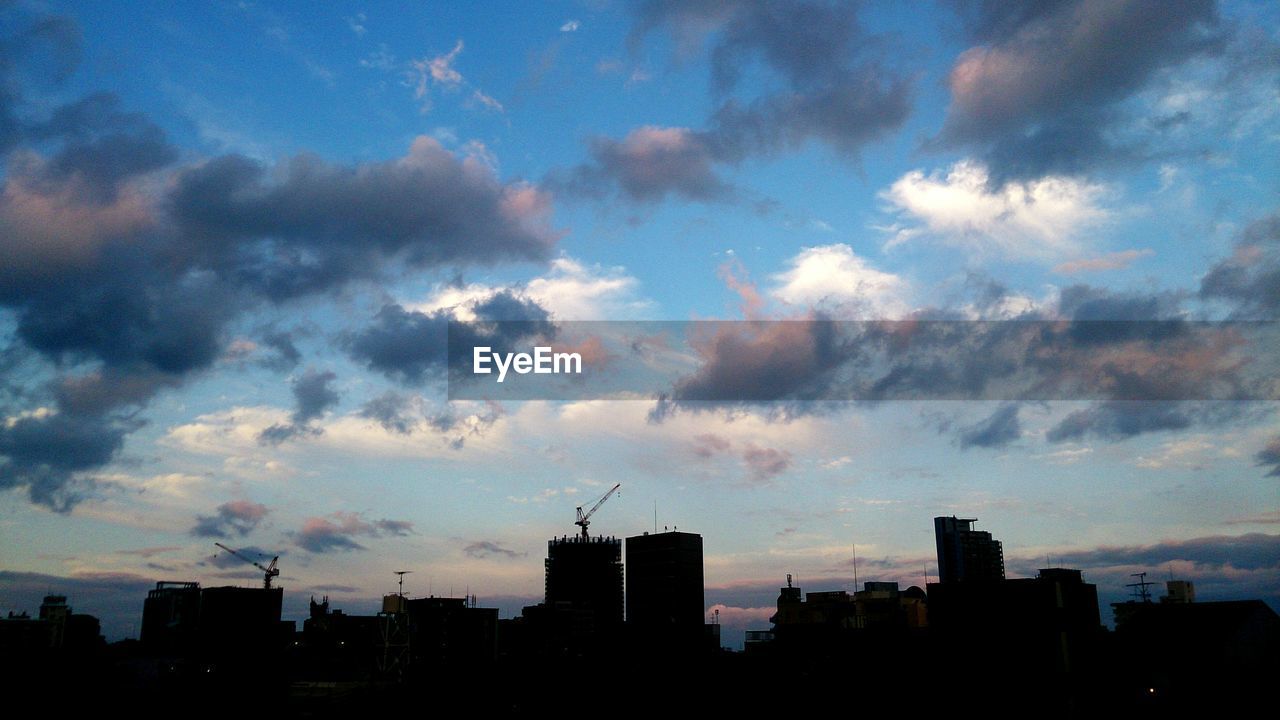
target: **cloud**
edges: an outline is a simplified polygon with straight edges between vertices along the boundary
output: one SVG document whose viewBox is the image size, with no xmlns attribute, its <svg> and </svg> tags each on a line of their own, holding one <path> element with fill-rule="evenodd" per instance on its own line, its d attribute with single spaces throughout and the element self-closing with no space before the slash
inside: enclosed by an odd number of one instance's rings
<svg viewBox="0 0 1280 720">
<path fill-rule="evenodd" d="M 704 459 L 708 459 L 720 453 L 723 453 L 729 450 L 731 446 L 731 441 L 727 438 L 722 437 L 713 433 L 703 433 L 694 436 L 693 453 L 698 457 Z"/>
<path fill-rule="evenodd" d="M 301 353 L 296 346 L 290 333 L 271 329 L 263 330 L 261 337 L 262 344 L 275 352 L 275 357 L 263 359 L 262 364 L 266 367 L 277 370 L 288 370 L 294 368 L 301 360 Z"/>
<path fill-rule="evenodd" d="M 1255 514 L 1255 515 L 1233 518 L 1223 524 L 1230 525 L 1261 524 L 1280 524 L 1280 511 L 1270 511 Z"/>
<path fill-rule="evenodd" d="M 962 449 L 973 447 L 996 448 L 1004 447 L 1021 437 L 1021 427 L 1018 416 L 1019 405 L 1010 403 L 1002 406 L 981 422 L 961 429 L 959 433 L 959 442 Z"/>
<path fill-rule="evenodd" d="M 215 516 L 197 516 L 196 523 L 190 532 L 193 536 L 204 537 L 230 538 L 235 534 L 242 537 L 247 535 L 257 527 L 270 511 L 265 505 L 239 500 L 218 505 Z"/>
<path fill-rule="evenodd" d="M 591 163 L 578 166 L 571 171 L 553 177 L 553 184 L 571 193 L 602 198 L 614 189 L 631 201 L 654 203 L 673 195 L 686 200 L 709 202 L 730 200 L 734 194 L 733 188 L 718 177 L 713 167 L 715 160 L 705 137 L 686 128 L 645 126 L 631 131 L 620 141 L 602 137 L 594 138 L 590 144 Z"/>
<path fill-rule="evenodd" d="M 464 554 L 470 557 L 478 559 L 484 559 L 495 557 L 506 559 L 513 559 L 527 556 L 527 553 L 522 553 L 511 550 L 494 541 L 483 540 L 468 543 L 463 549 Z"/>
<path fill-rule="evenodd" d="M 1255 456 L 1258 465 L 1265 468 L 1269 467 L 1267 474 L 1268 477 L 1280 477 L 1280 436 L 1271 439 L 1263 449 L 1258 451 Z"/>
<path fill-rule="evenodd" d="M 387 304 L 381 308 L 370 325 L 346 336 L 344 342 L 350 355 L 370 368 L 404 384 L 415 385 L 444 376 L 446 370 L 470 364 L 471 347 L 486 345 L 498 351 L 505 351 L 526 339 L 537 336 L 549 339 L 555 336 L 555 326 L 550 322 L 547 310 L 534 301 L 512 290 L 504 289 L 493 293 L 476 293 L 459 297 L 459 305 L 440 307 L 429 313 L 407 310 L 399 304 Z M 450 319 L 467 322 L 453 327 L 454 338 L 448 337 Z M 450 358 L 449 353 L 451 348 L 461 355 Z"/>
<path fill-rule="evenodd" d="M 750 481 L 757 484 L 768 482 L 788 469 L 792 460 L 792 455 L 788 451 L 748 444 L 742 454 L 742 459 L 748 469 Z"/>
<path fill-rule="evenodd" d="M 1231 316 L 1241 319 L 1274 320 L 1280 317 L 1280 215 L 1273 214 L 1249 224 L 1238 238 L 1232 256 L 1214 264 L 1201 279 L 1199 294 L 1202 299 L 1225 301 L 1232 307 Z"/>
<path fill-rule="evenodd" d="M 388 391 L 370 400 L 360 409 L 359 416 L 377 421 L 385 430 L 405 435 L 409 435 L 418 421 L 407 413 L 411 399 L 394 391 Z"/>
<path fill-rule="evenodd" d="M 408 82 L 413 88 L 414 98 L 419 101 L 420 109 L 423 114 L 430 112 L 433 106 L 432 89 L 438 88 L 447 93 L 455 93 L 466 87 L 471 90 L 466 102 L 468 107 L 504 113 L 503 104 L 480 89 L 470 85 L 455 67 L 455 63 L 464 48 L 464 43 L 460 38 L 451 51 L 441 55 L 409 60 L 405 74 Z M 378 52 L 371 54 L 360 63 L 367 68 L 394 69 L 394 58 L 383 45 Z"/>
<path fill-rule="evenodd" d="M 702 131 L 683 127 L 642 126 L 619 140 L 596 137 L 589 142 L 592 162 L 550 175 L 552 183 L 576 193 L 603 199 L 616 190 L 621 197 L 634 202 L 653 203 L 672 196 L 698 202 L 729 201 L 737 198 L 737 191 L 717 174 L 717 167 L 738 164 L 750 157 L 797 149 L 814 139 L 825 143 L 846 157 L 856 157 L 864 145 L 899 128 L 910 113 L 911 82 L 868 52 L 873 44 L 858 25 L 855 6 L 801 1 L 786 6 L 747 0 L 723 3 L 646 2 L 638 4 L 629 40 L 634 53 L 649 34 L 662 30 L 676 38 L 677 54 L 686 55 L 706 37 L 714 37 L 711 49 L 711 83 L 715 107 Z M 743 68 L 761 67 L 770 91 L 751 97 L 738 96 Z M 648 74 L 637 67 L 630 82 L 648 80 Z"/>
<path fill-rule="evenodd" d="M 312 517 L 305 519 L 301 530 L 293 534 L 294 542 L 301 548 L 311 553 L 318 554 L 333 552 L 365 550 L 354 538 L 359 537 L 379 538 L 388 536 L 400 537 L 412 534 L 412 523 L 408 521 L 383 519 L 370 522 L 357 513 L 339 511 L 324 517 Z"/>
<path fill-rule="evenodd" d="M 1090 435 L 1108 440 L 1122 440 L 1144 433 L 1187 429 L 1195 420 L 1194 411 L 1177 403 L 1109 402 L 1096 405 L 1088 409 L 1073 412 L 1048 431 L 1046 439 L 1051 442 L 1078 441 Z"/>
<path fill-rule="evenodd" d="M 833 312 L 843 318 L 889 319 L 906 315 L 909 309 L 903 298 L 908 285 L 901 277 L 875 269 L 844 243 L 806 248 L 788 261 L 789 269 L 772 277 L 774 284 L 771 294 L 785 303 L 804 308 L 820 308 Z"/>
<path fill-rule="evenodd" d="M 383 265 L 394 260 L 419 269 L 465 263 L 489 264 L 503 260 L 529 261 L 544 260 L 555 237 L 545 228 L 550 198 L 532 186 L 517 184 L 502 186 L 484 164 L 471 159 L 459 160 L 432 138 L 419 136 L 403 159 L 348 168 L 331 165 L 313 156 L 299 156 L 276 168 L 268 182 L 267 168 L 240 156 L 225 156 L 179 173 L 170 199 L 172 211 L 186 237 L 206 254 L 210 266 L 239 284 L 277 301 L 335 287 L 353 279 L 377 277 Z"/>
<path fill-rule="evenodd" d="M 885 249 L 920 239 L 929 239 L 986 256 L 1031 260 L 1043 260 L 1080 254 L 1080 235 L 1108 219 L 1110 213 L 1099 202 L 1106 194 L 1105 187 L 1065 176 L 1047 176 L 1027 181 L 1010 180 L 993 188 L 987 167 L 972 161 L 961 161 L 952 166 L 945 176 L 937 173 L 925 175 L 920 169 L 906 173 L 880 195 L 905 224 L 895 228 Z"/>
<path fill-rule="evenodd" d="M 1188 0 L 1155 6 L 1142 2 L 1105 2 L 1088 0 L 1038 4 L 1033 10 L 988 3 L 969 5 L 975 10 L 964 13 L 975 45 L 961 54 L 949 73 L 951 101 L 941 133 L 929 144 L 940 149 L 972 148 L 979 151 L 998 185 L 1012 178 L 1034 178 L 1059 173 L 1076 174 L 1098 165 L 1140 157 L 1146 149 L 1113 138 L 1127 119 L 1122 105 L 1161 74 L 1194 58 L 1216 55 L 1224 48 L 1225 36 L 1212 0 Z"/>
<path fill-rule="evenodd" d="M 1206 569 L 1236 568 L 1242 570 L 1280 569 L 1280 535 L 1252 533 L 1238 536 L 1210 536 L 1178 541 L 1171 540 L 1148 545 L 1126 546 L 1105 546 L 1094 549 L 1053 554 L 1053 560 L 1066 566 L 1088 569 L 1098 567 L 1143 567 L 1154 568 L 1175 561 L 1185 561 Z"/>
<path fill-rule="evenodd" d="M 561 33 L 570 33 L 578 31 L 580 29 L 581 25 L 579 21 L 575 19 L 571 19 L 562 24 L 559 29 Z"/>
<path fill-rule="evenodd" d="M 15 419 L 0 429 L 0 488 L 27 488 L 33 501 L 66 512 L 94 489 L 93 472 L 116 459 L 128 435 L 146 423 L 140 414 L 157 393 L 176 387 L 226 356 L 229 324 L 265 304 L 331 292 L 353 281 L 388 277 L 402 272 L 549 259 L 557 235 L 549 230 L 550 196 L 530 184 L 500 182 L 490 167 L 475 158 L 455 156 L 427 137 L 414 141 L 405 156 L 385 162 L 334 164 L 307 153 L 272 165 L 233 154 L 193 160 L 181 158 L 161 129 L 141 114 L 125 111 L 116 96 L 99 92 L 64 103 L 27 100 L 25 86 L 51 69 L 62 80 L 75 67 L 79 30 L 68 20 L 45 17 L 0 39 L 0 250 L 0 307 L 17 325 L 0 343 L 3 354 L 27 353 L 33 368 L 52 378 L 45 384 L 0 397 L 0 416 Z M 282 335 L 262 338 L 279 355 L 278 368 L 297 364 L 297 349 Z M 66 453 L 48 453 L 66 442 Z"/>
<path fill-rule="evenodd" d="M 651 309 L 654 303 L 636 297 L 639 281 L 620 267 L 589 266 L 571 258 L 562 257 L 552 261 L 550 271 L 529 281 L 523 288 L 526 295 L 548 311 L 554 319 L 564 321 L 601 320 L 617 320 L 636 316 Z"/>
<path fill-rule="evenodd" d="M 131 424 L 94 415 L 53 412 L 7 419 L 0 427 L 0 455 L 8 460 L 0 466 L 0 488 L 26 487 L 31 501 L 59 512 L 69 512 L 92 485 L 74 481 L 78 473 L 99 467 L 110 461 L 123 446 L 125 435 L 134 428 Z"/>
<path fill-rule="evenodd" d="M 869 50 L 875 42 L 861 30 L 854 5 L 804 2 L 783 5 L 747 1 L 710 4 L 652 2 L 639 6 L 633 40 L 661 26 L 679 39 L 711 33 L 712 90 L 719 103 L 710 120 L 709 138 L 717 156 L 728 161 L 799 146 L 812 139 L 821 140 L 843 154 L 855 155 L 862 145 L 899 127 L 910 112 L 910 81 L 892 71 Z M 776 91 L 747 99 L 731 95 L 740 87 L 744 68 L 750 68 L 755 60 L 782 86 Z"/>
<path fill-rule="evenodd" d="M 288 424 L 275 424 L 263 430 L 258 437 L 262 444 L 278 445 L 284 441 L 307 435 L 320 435 L 323 429 L 311 425 L 311 421 L 320 418 L 326 410 L 339 402 L 340 397 L 330 384 L 336 380 L 336 374 L 331 371 L 318 371 L 310 367 L 302 376 L 295 378 L 292 382 L 292 390 L 295 400 L 296 406 Z"/>
<path fill-rule="evenodd" d="M 1053 268 L 1054 273 L 1068 275 L 1124 269 L 1128 267 L 1136 260 L 1154 255 L 1154 251 L 1149 249 L 1129 250 L 1110 253 L 1095 257 L 1085 258 L 1060 263 Z"/>
</svg>

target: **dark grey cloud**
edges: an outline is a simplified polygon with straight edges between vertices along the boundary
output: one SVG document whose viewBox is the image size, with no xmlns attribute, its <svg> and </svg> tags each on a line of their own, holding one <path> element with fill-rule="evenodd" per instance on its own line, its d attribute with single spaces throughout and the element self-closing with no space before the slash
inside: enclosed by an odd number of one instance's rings
<svg viewBox="0 0 1280 720">
<path fill-rule="evenodd" d="M 1025 313 L 1015 321 L 956 321 L 952 312 L 925 310 L 916 319 L 898 322 L 833 322 L 816 315 L 807 320 L 705 323 L 689 333 L 690 345 L 702 362 L 695 371 L 675 381 L 650 411 L 650 421 L 659 422 L 676 412 L 748 407 L 775 419 L 825 412 L 833 406 L 830 402 L 930 399 L 1027 401 L 1086 400 L 1096 404 L 1070 414 L 1047 433 L 1051 443 L 1095 437 L 1114 442 L 1141 434 L 1247 421 L 1267 414 L 1266 403 L 1236 401 L 1275 399 L 1270 380 L 1278 340 L 1275 328 L 1260 323 L 1194 322 L 1183 319 L 1182 293 L 1124 294 L 1083 286 L 1065 288 L 1056 307 Z M 1020 435 L 1017 407 L 1006 406 L 984 421 L 967 427 L 950 426 L 961 448 L 1003 446 Z M 997 284 L 974 289 L 997 303 L 1004 292 Z"/>
<path fill-rule="evenodd" d="M 37 176 L 41 182 L 55 184 L 77 179 L 76 189 L 91 199 L 100 202 L 115 200 L 123 181 L 167 166 L 177 159 L 178 153 L 169 143 L 164 132 L 141 114 L 121 112 L 119 97 L 109 93 L 97 93 L 57 109 L 47 121 L 29 129 L 32 140 L 55 138 L 65 140 L 62 148 L 38 169 Z"/>
<path fill-rule="evenodd" d="M 472 558 L 483 559 L 494 557 L 509 559 L 525 557 L 528 553 L 520 553 L 505 547 L 498 542 L 486 540 L 481 540 L 468 543 L 463 549 L 464 554 Z"/>
<path fill-rule="evenodd" d="M 259 435 L 259 443 L 266 445 L 278 445 L 285 441 L 310 435 L 315 436 L 323 433 L 324 429 L 311 425 L 311 421 L 322 417 L 325 411 L 339 402 L 340 397 L 337 391 L 331 387 L 337 376 L 331 371 L 320 371 L 310 368 L 301 376 L 292 380 L 292 390 L 295 400 L 295 407 L 288 424 L 275 424 L 264 429 Z"/>
<path fill-rule="evenodd" d="M 410 434 L 419 420 L 413 416 L 410 398 L 394 391 L 388 391 L 370 400 L 363 405 L 359 413 L 361 417 L 377 421 L 386 430 L 404 435 Z"/>
<path fill-rule="evenodd" d="M 430 314 L 408 310 L 397 304 L 387 304 L 380 309 L 370 325 L 350 336 L 347 343 L 348 351 L 354 359 L 364 362 L 368 368 L 382 373 L 404 384 L 419 384 L 428 378 L 444 371 L 446 360 L 448 312 Z"/>
<path fill-rule="evenodd" d="M 294 342 L 293 336 L 290 332 L 274 329 L 265 329 L 261 335 L 261 344 L 274 352 L 274 356 L 263 361 L 266 367 L 277 370 L 289 370 L 296 367 L 301 360 L 301 354 Z"/>
<path fill-rule="evenodd" d="M 1073 412 L 1048 431 L 1046 438 L 1049 442 L 1078 441 L 1091 435 L 1106 440 L 1119 440 L 1150 432 L 1180 430 L 1190 427 L 1196 419 L 1190 409 L 1179 403 L 1117 402 L 1108 402 L 1083 410 Z"/>
<path fill-rule="evenodd" d="M 746 0 L 727 2 L 670 2 L 658 0 L 638 3 L 629 42 L 636 53 L 648 35 L 664 31 L 676 40 L 678 55 L 687 55 L 710 41 L 711 81 L 714 108 L 703 129 L 646 126 L 635 129 L 621 140 L 597 137 L 590 140 L 590 162 L 551 176 L 552 183 L 571 192 L 602 198 L 614 190 L 631 201 L 655 202 L 670 196 L 701 202 L 735 200 L 739 194 L 717 171 L 751 157 L 798 149 L 811 141 L 820 141 L 847 158 L 856 158 L 863 146 L 900 128 L 911 111 L 912 82 L 907 75 L 888 66 L 880 40 L 866 34 L 857 21 L 857 4 L 801 0 L 769 3 Z M 774 89 L 751 98 L 738 95 L 743 75 L 760 71 Z"/>
<path fill-rule="evenodd" d="M 1269 477 L 1280 477 L 1280 435 L 1269 441 L 1265 447 L 1256 453 L 1255 458 L 1259 466 L 1270 468 L 1266 475 Z"/>
<path fill-rule="evenodd" d="M 6 459 L 0 466 L 0 489 L 27 487 L 31 501 L 59 512 L 69 512 L 89 488 L 89 484 L 72 482 L 78 472 L 94 469 L 110 461 L 123 446 L 125 437 L 135 426 L 123 420 L 65 413 L 49 415 L 21 417 L 11 423 L 0 424 L 0 455 Z"/>
<path fill-rule="evenodd" d="M 225 156 L 179 172 L 168 208 L 181 234 L 200 251 L 203 260 L 229 279 L 276 301 L 326 290 L 353 279 L 378 276 L 393 259 L 415 269 L 449 265 L 546 260 L 555 237 L 541 226 L 550 199 L 531 186 L 501 184 L 487 169 L 461 161 L 432 139 L 417 138 L 406 158 L 351 167 L 331 164 L 315 156 L 301 155 L 272 168 L 240 156 Z"/>
<path fill-rule="evenodd" d="M 701 202 L 726 201 L 735 198 L 735 189 L 719 177 L 715 169 L 716 159 L 707 135 L 684 128 L 647 126 L 633 130 L 621 140 L 604 137 L 593 137 L 588 144 L 592 162 L 551 175 L 553 185 L 570 193 L 602 199 L 615 190 L 624 198 L 638 202 L 659 202 L 670 196 Z"/>
<path fill-rule="evenodd" d="M 292 416 L 294 423 L 305 423 L 322 416 L 325 410 L 339 402 L 341 396 L 330 386 L 336 379 L 336 374 L 331 371 L 319 371 L 309 369 L 293 383 L 293 393 L 298 405 Z"/>
<path fill-rule="evenodd" d="M 352 280 L 395 276 L 407 270 L 453 271 L 462 266 L 547 259 L 557 237 L 547 226 L 550 197 L 536 187 L 521 182 L 503 183 L 484 165 L 457 157 L 432 140 L 419 137 L 405 156 L 384 162 L 337 164 L 306 153 L 271 165 L 233 155 L 186 163 L 158 126 L 108 93 L 90 94 L 61 103 L 46 100 L 66 95 L 56 88 L 77 67 L 80 31 L 73 21 L 14 10 L 0 40 L 0 259 L 0 309 L 16 320 L 16 331 L 0 342 L 5 364 L 17 356 L 56 380 L 22 388 L 3 383 L 0 416 L 18 419 L 0 427 L 0 489 L 27 488 L 33 501 L 65 512 L 94 488 L 93 471 L 115 460 L 152 397 L 211 367 L 225 352 L 229 324 L 258 306 L 338 290 Z M 267 363 L 281 369 L 295 366 L 301 357 L 289 334 L 268 330 L 261 343 L 277 355 Z M 275 443 L 309 430 L 305 419 L 267 432 L 263 440 Z"/>
<path fill-rule="evenodd" d="M 1233 316 L 1241 319 L 1274 320 L 1280 317 L 1280 215 L 1273 214 L 1249 224 L 1242 233 L 1231 256 L 1214 264 L 1201 280 L 1199 294 L 1202 299 L 1225 301 L 1233 307 Z"/>
<path fill-rule="evenodd" d="M 383 537 L 403 537 L 413 533 L 413 523 L 409 521 L 385 519 L 367 521 L 359 513 L 337 512 L 329 516 L 307 518 L 300 530 L 293 534 L 294 543 L 310 553 L 319 554 L 334 552 L 365 550 L 365 546 L 356 541 L 356 537 L 378 538 Z"/>
<path fill-rule="evenodd" d="M 1146 545 L 1105 547 L 1053 555 L 1053 561 L 1068 567 L 1087 568 L 1114 566 L 1157 568 L 1173 561 L 1186 561 L 1205 568 L 1218 569 L 1229 567 L 1247 570 L 1280 569 L 1280 535 L 1252 533 L 1238 536 L 1209 536 L 1180 541 L 1167 541 Z"/>
<path fill-rule="evenodd" d="M 202 537 L 231 538 L 234 534 L 243 537 L 255 530 L 270 511 L 265 505 L 245 501 L 232 501 L 218 506 L 214 515 L 204 516 L 197 516 L 195 524 L 190 532 L 193 536 Z"/>
<path fill-rule="evenodd" d="M 1119 105 L 1146 87 L 1159 73 L 1195 58 L 1222 53 L 1231 35 L 1220 20 L 1214 0 L 1185 0 L 1156 4 L 1139 1 L 1077 1 L 1042 3 L 961 3 L 962 12 L 976 45 L 959 56 L 950 74 L 951 102 L 943 129 L 930 145 L 941 149 L 976 148 L 992 170 L 992 182 L 1057 173 L 1078 173 L 1099 164 L 1119 162 L 1148 154 L 1150 149 L 1116 140 L 1112 131 L 1128 119 Z"/>
<path fill-rule="evenodd" d="M 1007 445 L 1021 437 L 1021 427 L 1018 415 L 1020 406 L 1011 403 L 1002 406 L 985 419 L 973 425 L 960 429 L 958 436 L 961 449 L 973 447 L 1000 448 Z"/>
<path fill-rule="evenodd" d="M 535 337 L 554 338 L 556 332 L 548 311 L 532 300 L 509 290 L 504 290 L 474 302 L 467 308 L 475 318 L 475 322 L 455 323 L 450 334 L 449 321 L 455 317 L 455 309 L 449 308 L 430 313 L 408 310 L 397 304 L 388 304 L 381 308 L 370 325 L 345 337 L 345 344 L 350 355 L 370 368 L 404 384 L 417 385 L 430 380 L 442 378 L 450 367 L 461 368 L 470 367 L 472 347 L 488 346 L 502 353 Z"/>
</svg>

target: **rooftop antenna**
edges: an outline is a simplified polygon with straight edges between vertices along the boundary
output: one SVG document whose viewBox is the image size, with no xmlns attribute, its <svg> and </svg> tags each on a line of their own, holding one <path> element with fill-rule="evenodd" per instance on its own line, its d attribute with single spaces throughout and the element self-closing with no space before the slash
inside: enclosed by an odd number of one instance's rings
<svg viewBox="0 0 1280 720">
<path fill-rule="evenodd" d="M 1145 581 L 1146 572 L 1132 573 L 1130 576 L 1139 578 L 1138 582 L 1134 583 L 1126 584 L 1125 587 L 1133 588 L 1133 595 L 1144 603 L 1150 603 L 1150 593 L 1147 588 L 1155 584 Z"/>
<path fill-rule="evenodd" d="M 655 498 L 654 505 L 654 533 L 657 534 L 658 518 L 657 502 Z"/>
<path fill-rule="evenodd" d="M 403 588 L 404 578 L 404 574 L 409 574 L 413 571 L 394 571 L 392 572 L 398 576 L 398 580 L 399 590 L 398 594 L 402 599 L 404 596 Z"/>
</svg>

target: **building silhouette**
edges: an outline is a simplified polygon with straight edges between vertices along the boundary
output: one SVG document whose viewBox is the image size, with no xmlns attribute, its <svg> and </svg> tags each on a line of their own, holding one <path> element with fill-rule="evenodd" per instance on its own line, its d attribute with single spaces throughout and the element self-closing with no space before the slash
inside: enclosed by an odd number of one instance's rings
<svg viewBox="0 0 1280 720">
<path fill-rule="evenodd" d="M 206 658 L 245 655 L 261 659 L 291 643 L 294 628 L 293 623 L 281 621 L 283 592 L 282 588 L 202 587 L 196 582 L 164 582 L 151 589 L 144 603 L 141 642 L 151 653 Z"/>
<path fill-rule="evenodd" d="M 625 540 L 626 559 L 625 574 L 626 621 L 633 636 L 644 645 L 692 647 L 704 637 L 703 543 L 700 534 L 672 531 L 630 537 Z"/>
<path fill-rule="evenodd" d="M 200 600 L 200 585 L 196 582 L 181 582 L 159 581 L 155 588 L 149 591 L 144 603 L 140 640 L 144 647 L 156 653 L 177 653 L 195 647 L 199 624 Z"/>
<path fill-rule="evenodd" d="M 35 654 L 64 651 L 77 652 L 91 650 L 104 644 L 100 629 L 100 622 L 95 616 L 74 612 L 65 595 L 47 595 L 43 599 L 38 616 L 33 618 L 25 612 L 19 613 L 10 612 L 7 618 L 0 618 L 0 656 L 20 656 L 25 653 Z"/>
<path fill-rule="evenodd" d="M 993 539 L 989 532 L 975 530 L 973 526 L 977 519 L 962 519 L 954 516 L 934 518 L 940 583 L 961 582 L 985 582 L 1003 580 L 1005 576 L 1002 542 Z"/>
<path fill-rule="evenodd" d="M 1153 705 L 1182 709 L 1195 708 L 1209 710 L 1220 707 L 1225 697 L 1242 706 L 1263 706 L 1273 700 L 1275 679 L 1280 673 L 1280 616 L 1262 600 L 1197 602 L 1189 581 L 1172 580 L 1167 583 L 1167 594 L 1159 603 L 1136 601 L 1114 603 L 1116 654 L 1142 659 L 1125 669 L 1131 684 L 1141 689 Z"/>
<path fill-rule="evenodd" d="M 615 643 L 620 636 L 624 618 L 624 574 L 622 560 L 622 541 L 612 536 L 584 537 L 576 535 L 549 540 L 545 567 L 545 605 L 552 614 L 550 621 L 555 643 L 571 654 L 591 651 Z"/>
</svg>

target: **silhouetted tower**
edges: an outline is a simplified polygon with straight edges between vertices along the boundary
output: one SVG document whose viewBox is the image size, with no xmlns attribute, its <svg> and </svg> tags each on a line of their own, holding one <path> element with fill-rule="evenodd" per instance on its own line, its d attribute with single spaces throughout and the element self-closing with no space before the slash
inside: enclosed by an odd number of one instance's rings
<svg viewBox="0 0 1280 720">
<path fill-rule="evenodd" d="M 576 535 L 552 539 L 548 544 L 548 556 L 545 561 L 545 604 L 554 611 L 572 614 L 575 636 L 589 636 L 617 631 L 623 622 L 624 602 L 623 583 L 622 542 L 614 537 L 597 536 L 586 538 Z"/>
<path fill-rule="evenodd" d="M 1003 580 L 1005 576 L 1002 546 L 1001 542 L 993 539 L 989 532 L 974 530 L 973 525 L 977 519 L 963 519 L 952 517 L 934 517 L 940 582 L 985 582 Z"/>
<path fill-rule="evenodd" d="M 626 600 L 627 622 L 642 637 L 647 637 L 657 642 L 689 641 L 696 642 L 702 637 L 704 623 L 703 552 L 702 537 L 698 534 L 675 531 L 634 536 L 626 539 Z"/>
</svg>

